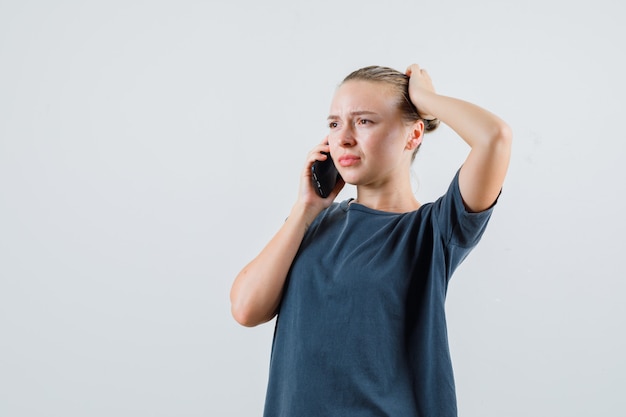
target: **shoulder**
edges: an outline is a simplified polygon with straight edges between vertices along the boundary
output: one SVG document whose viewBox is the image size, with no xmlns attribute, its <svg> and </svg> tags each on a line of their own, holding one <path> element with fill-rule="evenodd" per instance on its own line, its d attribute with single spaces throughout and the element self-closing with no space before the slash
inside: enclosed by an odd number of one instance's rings
<svg viewBox="0 0 626 417">
<path fill-rule="evenodd" d="M 470 246 L 476 243 L 482 234 L 491 216 L 497 201 L 497 199 L 491 207 L 479 212 L 473 212 L 468 209 L 464 203 L 459 184 L 460 169 L 458 169 L 445 194 L 443 195 L 432 204 L 432 216 L 434 224 L 440 229 L 446 240 L 450 241 L 454 244 L 464 246 Z"/>
</svg>

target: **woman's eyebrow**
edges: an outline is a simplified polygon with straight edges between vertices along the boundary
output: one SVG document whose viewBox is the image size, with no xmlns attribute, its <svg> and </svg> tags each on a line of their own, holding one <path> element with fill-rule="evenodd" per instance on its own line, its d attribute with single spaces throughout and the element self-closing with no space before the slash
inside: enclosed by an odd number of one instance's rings
<svg viewBox="0 0 626 417">
<path fill-rule="evenodd" d="M 378 113 L 371 111 L 354 111 L 349 113 L 350 116 L 354 116 L 371 115 L 375 115 Z M 340 117 L 336 115 L 331 115 L 333 114 L 329 115 L 327 119 L 329 120 L 333 120 L 340 119 Z"/>
</svg>

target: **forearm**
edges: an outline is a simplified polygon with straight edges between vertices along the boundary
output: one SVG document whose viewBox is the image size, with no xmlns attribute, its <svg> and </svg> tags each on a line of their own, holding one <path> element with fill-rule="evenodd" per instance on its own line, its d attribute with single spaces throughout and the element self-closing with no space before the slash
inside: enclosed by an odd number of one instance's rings
<svg viewBox="0 0 626 417">
<path fill-rule="evenodd" d="M 508 125 L 496 115 L 474 104 L 458 99 L 441 95 L 428 91 L 420 91 L 416 96 L 416 105 L 420 113 L 434 116 L 454 130 L 472 149 L 479 147 L 487 148 L 488 147 L 497 146 L 499 141 L 504 137 L 510 136 Z"/>
<path fill-rule="evenodd" d="M 275 315 L 282 296 L 283 289 L 287 275 L 308 227 L 318 213 L 299 204 L 296 204 L 284 224 L 256 258 L 251 261 L 238 275 L 233 284 L 230 295 L 231 303 L 231 310 L 234 317 L 240 324 L 251 327 L 271 320 Z"/>
</svg>

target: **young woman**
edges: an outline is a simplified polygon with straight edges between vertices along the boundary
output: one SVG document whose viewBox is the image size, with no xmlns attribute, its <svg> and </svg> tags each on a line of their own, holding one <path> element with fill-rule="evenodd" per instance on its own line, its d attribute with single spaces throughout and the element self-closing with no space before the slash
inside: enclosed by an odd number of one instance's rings
<svg viewBox="0 0 626 417">
<path fill-rule="evenodd" d="M 299 196 L 283 226 L 260 253 L 238 274 L 231 291 L 232 314 L 241 325 L 255 326 L 277 317 L 264 416 L 415 416 L 438 417 L 456 416 L 455 388 L 449 352 L 444 307 L 447 285 L 453 272 L 480 239 L 501 190 L 509 162 L 512 134 L 506 123 L 488 111 L 467 102 L 437 94 L 426 71 L 413 64 L 403 73 L 385 67 L 367 67 L 351 73 L 337 89 L 330 108 L 328 136 L 309 153 L 301 177 Z M 422 204 L 415 199 L 410 182 L 410 166 L 426 132 L 437 127 L 440 120 L 452 128 L 472 149 L 454 177 L 447 192 L 435 202 Z M 321 198 L 311 184 L 311 165 L 326 159 L 329 152 L 342 178 L 328 198 Z M 357 198 L 337 203 L 332 202 L 346 182 L 357 186 Z"/>
</svg>

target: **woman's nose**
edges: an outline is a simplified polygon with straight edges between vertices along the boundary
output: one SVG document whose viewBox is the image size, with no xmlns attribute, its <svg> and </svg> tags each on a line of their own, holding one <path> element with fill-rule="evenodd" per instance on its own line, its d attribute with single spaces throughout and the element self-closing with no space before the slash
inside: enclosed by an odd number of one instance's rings
<svg viewBox="0 0 626 417">
<path fill-rule="evenodd" d="M 345 127 L 340 133 L 339 140 L 339 144 L 342 146 L 347 147 L 352 146 L 356 143 L 353 129 L 350 127 Z"/>
</svg>

